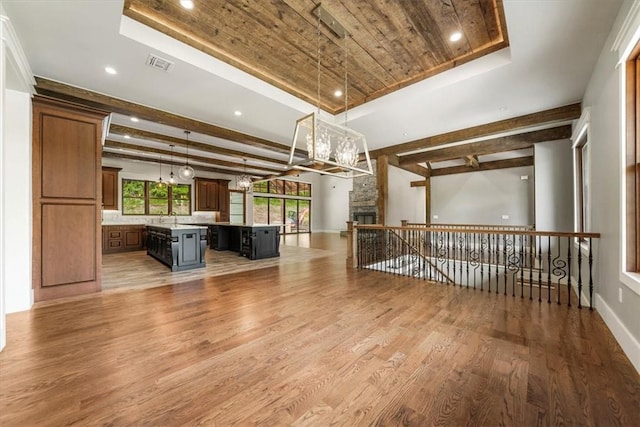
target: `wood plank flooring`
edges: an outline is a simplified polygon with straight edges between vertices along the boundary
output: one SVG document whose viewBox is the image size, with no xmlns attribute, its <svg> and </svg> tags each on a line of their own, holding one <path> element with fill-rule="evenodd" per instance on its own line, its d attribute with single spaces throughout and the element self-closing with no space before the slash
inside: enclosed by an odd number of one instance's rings
<svg viewBox="0 0 640 427">
<path fill-rule="evenodd" d="M 346 240 L 335 235 L 315 234 L 309 237 L 311 247 L 334 251 L 333 256 L 130 292 L 110 292 L 54 303 L 40 304 L 30 311 L 7 316 L 8 346 L 0 355 L 0 426 L 113 425 L 213 425 L 317 426 L 338 425 L 478 425 L 555 425 L 640 426 L 640 378 L 596 312 L 430 283 L 375 272 L 345 269 Z"/>
</svg>

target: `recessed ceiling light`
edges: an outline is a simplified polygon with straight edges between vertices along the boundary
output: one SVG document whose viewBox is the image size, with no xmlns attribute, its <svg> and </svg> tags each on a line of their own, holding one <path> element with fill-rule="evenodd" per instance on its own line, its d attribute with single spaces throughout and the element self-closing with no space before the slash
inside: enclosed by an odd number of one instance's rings
<svg viewBox="0 0 640 427">
<path fill-rule="evenodd" d="M 342 90 L 339 89 L 335 91 L 334 94 L 335 97 L 341 97 L 343 94 Z"/>
<path fill-rule="evenodd" d="M 184 8 L 190 10 L 194 8 L 194 4 L 192 0 L 180 0 L 180 5 Z"/>
<path fill-rule="evenodd" d="M 234 115 L 237 116 L 242 116 L 242 112 L 238 110 L 236 110 L 235 112 L 234 110 Z"/>
<path fill-rule="evenodd" d="M 116 73 L 117 75 L 117 70 L 115 68 L 108 66 L 103 70 L 109 74 L 115 75 Z"/>
<path fill-rule="evenodd" d="M 133 122 L 139 122 L 139 119 L 136 117 L 130 117 L 130 120 Z"/>
<path fill-rule="evenodd" d="M 125 139 L 130 139 L 130 135 L 126 134 L 124 136 Z"/>
<path fill-rule="evenodd" d="M 462 37 L 462 33 L 458 31 L 453 33 L 452 33 L 450 37 L 450 41 L 454 42 L 459 41 Z"/>
</svg>

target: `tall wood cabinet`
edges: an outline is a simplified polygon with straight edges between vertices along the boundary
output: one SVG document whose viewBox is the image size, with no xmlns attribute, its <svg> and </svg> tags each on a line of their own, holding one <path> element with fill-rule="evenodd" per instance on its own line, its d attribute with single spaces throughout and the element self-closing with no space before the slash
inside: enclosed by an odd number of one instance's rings
<svg viewBox="0 0 640 427">
<path fill-rule="evenodd" d="M 118 174 L 121 168 L 107 167 L 102 166 L 102 209 L 107 210 L 118 210 Z"/>
<path fill-rule="evenodd" d="M 196 200 L 196 211 L 214 211 L 219 212 L 219 216 L 218 220 L 221 222 L 228 222 L 230 219 L 230 209 L 229 180 L 219 179 L 195 178 L 195 184 L 196 192 L 195 196 Z"/>
<path fill-rule="evenodd" d="M 109 113 L 37 95 L 33 101 L 33 283 L 35 300 L 40 301 L 98 291 L 101 287 L 101 141 L 103 120 Z"/>
</svg>

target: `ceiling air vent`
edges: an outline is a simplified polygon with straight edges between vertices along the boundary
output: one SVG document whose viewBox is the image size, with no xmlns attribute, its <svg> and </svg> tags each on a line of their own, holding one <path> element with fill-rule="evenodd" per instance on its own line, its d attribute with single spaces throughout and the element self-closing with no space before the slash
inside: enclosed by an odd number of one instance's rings
<svg viewBox="0 0 640 427">
<path fill-rule="evenodd" d="M 146 64 L 154 68 L 167 72 L 173 67 L 174 63 L 168 60 L 151 53 L 146 60 Z"/>
</svg>

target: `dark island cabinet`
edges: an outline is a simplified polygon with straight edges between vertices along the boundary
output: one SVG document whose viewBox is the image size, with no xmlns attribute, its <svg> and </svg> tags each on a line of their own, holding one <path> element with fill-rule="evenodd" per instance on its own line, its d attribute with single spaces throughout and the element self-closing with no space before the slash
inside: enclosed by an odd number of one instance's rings
<svg viewBox="0 0 640 427">
<path fill-rule="evenodd" d="M 210 248 L 218 251 L 227 250 L 234 251 L 252 260 L 275 257 L 279 256 L 279 247 L 280 241 L 279 226 L 262 226 L 242 225 L 220 224 L 210 224 L 209 228 Z"/>
<path fill-rule="evenodd" d="M 179 225 L 175 226 L 147 226 L 147 254 L 153 257 L 171 268 L 172 271 L 181 271 L 196 268 L 205 267 L 205 254 L 207 245 L 206 238 L 206 227 Z"/>
</svg>

